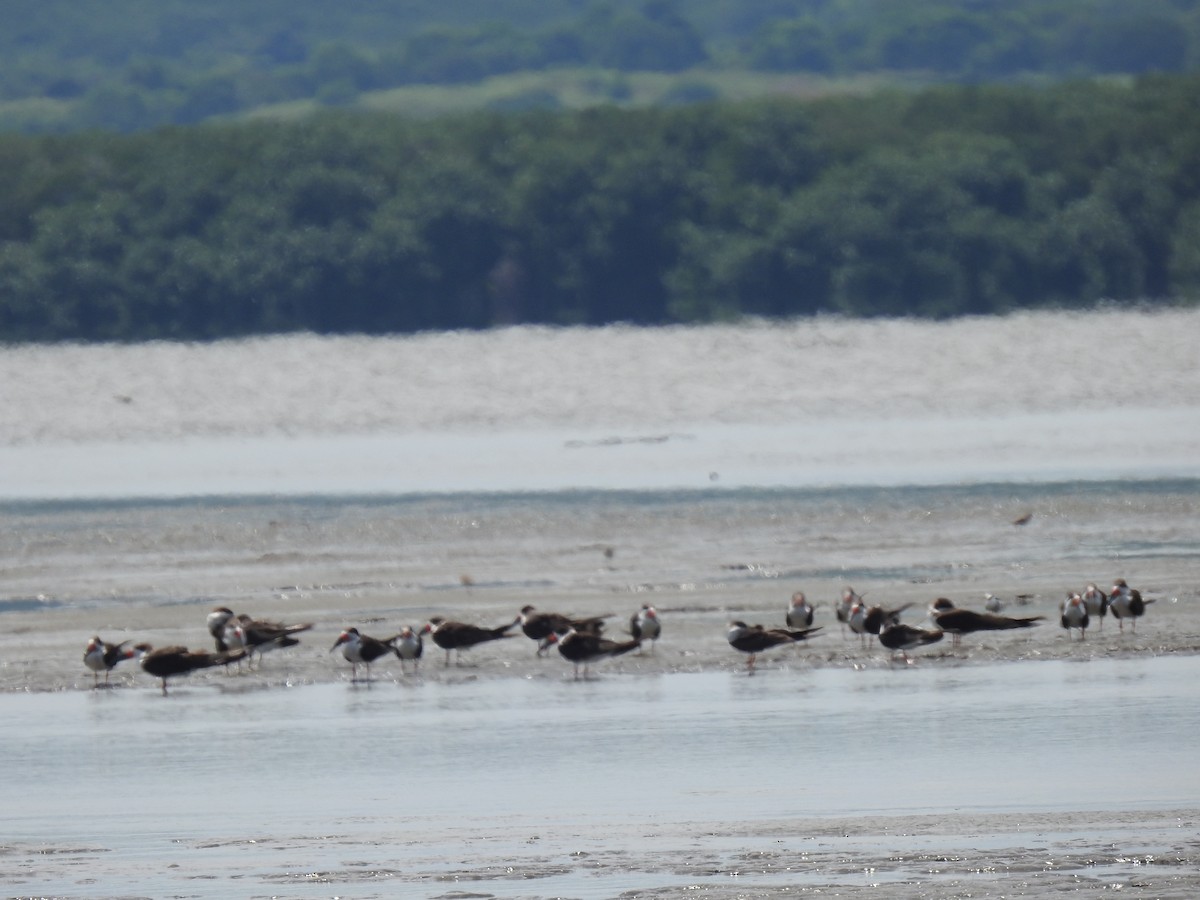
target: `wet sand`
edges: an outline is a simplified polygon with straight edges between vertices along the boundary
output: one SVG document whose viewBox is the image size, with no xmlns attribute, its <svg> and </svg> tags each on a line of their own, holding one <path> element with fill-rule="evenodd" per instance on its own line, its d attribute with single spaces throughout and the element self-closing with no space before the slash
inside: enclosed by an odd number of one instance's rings
<svg viewBox="0 0 1200 900">
<path fill-rule="evenodd" d="M 387 638 L 406 624 L 418 628 L 433 614 L 490 627 L 512 622 L 523 605 L 581 616 L 609 615 L 608 636 L 627 640 L 630 616 L 644 603 L 654 604 L 664 624 L 661 641 L 595 668 L 597 678 L 609 670 L 631 674 L 658 675 L 679 672 L 744 671 L 747 659 L 727 645 L 726 629 L 732 619 L 782 628 L 792 585 L 773 579 L 649 588 L 613 583 L 558 599 L 537 590 L 452 585 L 407 596 L 381 585 L 295 586 L 273 592 L 255 591 L 236 602 L 224 596 L 219 602 L 261 618 L 314 624 L 298 646 L 270 654 L 243 672 L 208 671 L 189 676 L 190 681 L 213 682 L 235 677 L 264 687 L 349 681 L 351 668 L 331 646 L 343 627 L 356 626 L 365 634 Z M 1016 617 L 1044 617 L 1034 628 L 967 635 L 956 648 L 949 638 L 912 653 L 915 665 L 949 667 L 1011 661 L 1117 659 L 1200 653 L 1200 594 L 1190 560 L 1163 574 L 1146 595 L 1152 599 L 1145 616 L 1122 630 L 1112 616 L 1091 625 L 1084 640 L 1061 628 L 1058 609 L 1061 580 L 1028 575 L 1022 582 L 1023 603 L 1011 597 L 1002 613 Z M 17 609 L 5 613 L 0 642 L 0 691 L 50 691 L 91 688 L 93 677 L 80 661 L 88 637 L 208 649 L 213 645 L 203 623 L 215 600 L 182 598 L 165 606 L 115 602 L 100 609 L 53 608 Z M 868 641 L 845 630 L 832 610 L 841 586 L 837 581 L 804 585 L 822 630 L 801 645 L 770 650 L 759 657 L 757 668 L 801 671 L 816 667 L 887 668 L 898 664 L 873 636 Z M 535 643 L 513 628 L 512 637 L 471 648 L 447 667 L 446 654 L 426 638 L 419 679 L 438 681 L 472 678 L 571 678 L 572 667 L 553 651 L 539 658 Z M 860 582 L 855 588 L 889 608 L 911 604 L 902 619 L 928 628 L 927 607 L 936 596 L 948 596 L 958 605 L 983 611 L 983 597 L 973 586 Z M 155 682 L 130 662 L 119 664 L 110 677 L 114 686 L 148 690 Z M 373 668 L 374 679 L 398 682 L 412 678 L 393 656 Z"/>
<path fill-rule="evenodd" d="M 1025 898 L 1121 896 L 1190 900 L 1200 891 L 1200 852 L 1196 839 L 1200 815 L 1191 809 L 1156 812 L 1104 812 L 872 817 L 732 823 L 725 821 L 620 828 L 567 826 L 557 833 L 514 828 L 396 830 L 374 835 L 287 834 L 182 842 L 165 873 L 162 858 L 114 862 L 103 840 L 75 841 L 56 846 L 7 840 L 0 848 L 0 877 L 19 897 L 48 884 L 64 886 L 59 896 L 100 898 L 139 896 L 117 885 L 155 885 L 172 896 L 373 897 L 417 896 L 445 900 L 496 898 L 706 897 L 721 900 L 795 896 L 921 898 Z"/>
<path fill-rule="evenodd" d="M 1200 888 L 1200 790 L 1187 741 L 1171 740 L 1198 727 L 1189 685 L 1198 670 L 1193 656 L 1164 659 L 982 664 L 947 672 L 932 665 L 897 670 L 767 669 L 754 678 L 731 672 L 659 676 L 613 671 L 586 683 L 555 676 L 504 681 L 457 672 L 457 679 L 268 687 L 244 676 L 183 682 L 164 699 L 151 688 L 2 695 L 5 811 L 0 880 L 23 896 L 95 897 L 190 896 L 521 898 L 861 896 L 913 897 L 1090 897 L 1109 890 L 1140 897 L 1193 897 Z M 26 780 L 50 795 L 36 803 Z"/>
</svg>

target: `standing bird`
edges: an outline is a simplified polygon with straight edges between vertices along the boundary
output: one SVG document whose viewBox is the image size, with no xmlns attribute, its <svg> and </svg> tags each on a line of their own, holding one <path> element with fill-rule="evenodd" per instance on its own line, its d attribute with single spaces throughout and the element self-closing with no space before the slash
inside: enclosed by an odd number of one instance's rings
<svg viewBox="0 0 1200 900">
<path fill-rule="evenodd" d="M 224 652 L 192 651 L 183 646 L 173 646 L 156 649 L 147 644 L 141 644 L 135 648 L 140 655 L 140 662 L 144 671 L 153 676 L 161 679 L 163 696 L 167 695 L 167 678 L 187 674 L 197 670 L 223 665 L 239 660 L 247 654 L 244 649 L 232 649 Z"/>
<path fill-rule="evenodd" d="M 734 621 L 729 624 L 727 640 L 733 648 L 748 655 L 747 662 L 747 670 L 753 673 L 756 658 L 759 653 L 777 646 L 792 644 L 805 640 L 812 634 L 820 630 L 820 626 L 796 630 L 775 629 L 767 630 L 761 625 L 750 626 L 741 621 Z"/>
<path fill-rule="evenodd" d="M 948 598 L 938 598 L 934 604 L 933 622 L 938 628 L 952 635 L 952 644 L 957 647 L 961 642 L 962 635 L 981 631 L 1006 630 L 1028 628 L 1043 620 L 1044 616 L 1018 618 L 957 608 Z"/>
<path fill-rule="evenodd" d="M 406 625 L 400 633 L 396 646 L 403 670 L 405 661 L 413 661 L 415 673 L 417 669 L 423 652 L 423 644 L 421 633 Z"/>
<path fill-rule="evenodd" d="M 997 596 L 991 593 L 985 593 L 985 610 L 992 613 L 998 613 L 1002 611 L 1004 607 L 1003 601 Z"/>
<path fill-rule="evenodd" d="M 895 654 L 898 650 L 904 657 L 906 664 L 913 663 L 906 652 L 911 649 L 940 641 L 943 637 L 943 632 L 939 630 L 928 630 L 896 622 L 889 624 L 881 630 L 879 637 L 880 643 L 891 652 L 889 662 L 894 661 Z"/>
<path fill-rule="evenodd" d="M 1099 619 L 1099 631 L 1103 630 L 1104 619 L 1108 612 L 1110 600 L 1108 596 L 1093 583 L 1088 583 L 1082 595 L 1089 616 Z"/>
<path fill-rule="evenodd" d="M 357 628 L 351 627 L 342 631 L 329 652 L 341 647 L 343 657 L 352 664 L 352 681 L 357 681 L 357 666 L 360 662 L 366 667 L 367 677 L 370 681 L 370 664 L 390 652 L 401 658 L 399 649 L 394 643 L 400 639 L 400 634 L 384 639 L 379 639 L 361 634 Z"/>
<path fill-rule="evenodd" d="M 214 639 L 215 647 L 218 652 L 224 652 L 230 648 L 225 635 L 226 629 L 235 617 L 231 609 L 222 606 L 214 608 L 208 615 L 206 621 L 206 627 Z"/>
<path fill-rule="evenodd" d="M 849 624 L 851 614 L 854 606 L 862 602 L 862 595 L 857 594 L 851 587 L 848 586 L 843 589 L 839 603 L 836 609 L 836 617 L 843 627 L 843 634 L 846 635 L 846 629 Z"/>
<path fill-rule="evenodd" d="M 301 643 L 295 635 L 310 630 L 314 627 L 312 623 L 289 625 L 261 620 L 256 620 L 247 615 L 243 614 L 238 616 L 227 625 L 225 631 L 225 638 L 230 647 L 242 647 L 248 651 L 248 659 L 257 653 L 261 664 L 262 654 L 272 650 L 294 646 Z"/>
<path fill-rule="evenodd" d="M 794 629 L 811 627 L 814 620 L 814 607 L 807 601 L 803 591 L 796 591 L 792 596 L 786 616 L 786 623 L 788 627 Z"/>
<path fill-rule="evenodd" d="M 577 632 L 572 628 L 562 634 L 554 633 L 549 637 L 550 644 L 557 644 L 559 652 L 563 657 L 574 664 L 574 680 L 579 679 L 582 664 L 584 680 L 588 677 L 590 663 L 621 655 L 639 647 L 642 641 L 638 638 L 620 642 L 604 638 L 592 632 Z"/>
<path fill-rule="evenodd" d="M 1123 631 L 1123 621 L 1128 617 L 1131 621 L 1131 631 L 1136 632 L 1136 619 L 1144 614 L 1146 605 L 1154 600 L 1144 600 L 1140 591 L 1129 587 L 1123 578 L 1118 578 L 1114 583 L 1109 594 L 1109 609 L 1117 620 L 1121 631 Z"/>
<path fill-rule="evenodd" d="M 99 686 L 98 675 L 102 670 L 105 674 L 105 686 L 109 684 L 109 673 L 118 663 L 126 659 L 132 658 L 137 654 L 133 648 L 125 648 L 129 641 L 113 644 L 105 642 L 99 637 L 95 636 L 89 640 L 83 657 L 83 661 L 86 667 L 94 672 L 94 688 Z"/>
<path fill-rule="evenodd" d="M 550 635 L 557 633 L 562 633 L 573 628 L 580 632 L 602 633 L 604 620 L 608 615 L 586 618 L 573 618 L 559 613 L 549 612 L 539 612 L 531 605 L 527 605 L 521 609 L 517 620 L 526 636 L 538 642 L 537 656 L 542 656 L 551 644 Z"/>
<path fill-rule="evenodd" d="M 1068 631 L 1068 637 L 1072 629 L 1078 629 L 1080 634 L 1080 641 L 1084 640 L 1086 636 L 1086 630 L 1089 624 L 1089 612 L 1086 604 L 1079 592 L 1071 592 L 1061 606 L 1061 626 Z"/>
<path fill-rule="evenodd" d="M 860 636 L 860 646 L 866 647 L 867 638 L 866 613 L 867 611 L 865 605 L 860 601 L 854 603 L 850 611 L 847 621 L 850 631 Z"/>
<path fill-rule="evenodd" d="M 461 665 L 461 650 L 478 644 L 512 636 L 510 630 L 518 625 L 519 619 L 504 625 L 493 628 L 486 628 L 470 624 L 446 620 L 442 617 L 436 616 L 431 618 L 422 630 L 422 634 L 430 634 L 435 644 L 446 651 L 446 667 L 450 664 L 451 651 L 456 651 L 458 655 L 456 662 Z"/>
<path fill-rule="evenodd" d="M 899 623 L 901 613 L 911 607 L 913 603 L 907 603 L 895 608 L 889 609 L 876 605 L 867 609 L 863 618 L 863 626 L 867 633 L 879 635 L 885 627 Z"/>
<path fill-rule="evenodd" d="M 290 625 L 255 619 L 246 614 L 235 615 L 228 607 L 217 607 L 207 615 L 206 625 L 214 640 L 216 651 L 221 652 L 237 648 L 247 649 L 248 660 L 255 653 L 261 654 L 268 651 L 297 645 L 299 641 L 294 635 L 313 629 L 313 623 Z"/>
<path fill-rule="evenodd" d="M 630 633 L 635 640 L 642 641 L 647 640 L 651 642 L 652 653 L 661 634 L 661 623 L 656 610 L 652 605 L 644 604 L 640 610 L 632 615 L 630 621 Z"/>
</svg>

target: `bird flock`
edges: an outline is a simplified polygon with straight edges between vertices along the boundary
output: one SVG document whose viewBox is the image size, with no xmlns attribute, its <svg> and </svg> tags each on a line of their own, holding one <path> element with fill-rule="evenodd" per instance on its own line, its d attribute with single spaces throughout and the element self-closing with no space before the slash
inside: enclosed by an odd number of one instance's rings
<svg viewBox="0 0 1200 900">
<path fill-rule="evenodd" d="M 646 603 L 628 619 L 629 639 L 615 640 L 604 636 L 605 622 L 612 614 L 579 618 L 525 606 L 514 620 L 491 628 L 434 616 L 419 628 L 405 627 L 389 637 L 372 637 L 351 626 L 342 630 L 328 652 L 340 651 L 357 682 L 361 665 L 368 681 L 373 662 L 395 655 L 403 672 L 416 672 L 423 654 L 425 636 L 446 653 L 445 665 L 461 660 L 461 652 L 477 645 L 523 634 L 536 643 L 536 654 L 543 657 L 553 648 L 574 667 L 574 678 L 588 678 L 592 664 L 650 646 L 651 652 L 662 633 L 662 619 L 654 607 Z M 266 653 L 299 645 L 300 635 L 313 629 L 314 623 L 287 624 L 258 619 L 219 606 L 207 615 L 206 625 L 215 645 L 212 650 L 173 646 L 157 648 L 128 640 L 114 645 L 95 635 L 87 644 L 82 661 L 94 676 L 93 687 L 108 685 L 110 671 L 126 659 L 137 659 L 145 672 L 161 680 L 162 693 L 166 695 L 168 679 L 203 669 L 234 664 L 253 667 Z M 866 604 L 863 595 L 845 587 L 834 613 L 846 633 L 858 635 L 864 647 L 876 636 L 893 663 L 898 653 L 910 665 L 909 651 L 941 641 L 947 633 L 956 647 L 969 633 L 1031 628 L 1044 620 L 1045 616 L 1005 616 L 998 598 L 987 594 L 984 612 L 960 608 L 947 598 L 936 598 L 927 610 L 933 628 L 903 623 L 901 618 L 912 602 L 893 608 Z M 1123 632 L 1126 619 L 1132 631 L 1151 600 L 1118 578 L 1107 594 L 1091 583 L 1081 591 L 1071 591 L 1060 604 L 1060 625 L 1082 642 L 1094 621 L 1102 630 L 1105 617 L 1111 612 Z M 728 623 L 728 645 L 746 656 L 747 671 L 753 673 L 758 654 L 777 647 L 798 645 L 819 634 L 823 626 L 814 625 L 815 611 L 802 590 L 793 594 L 785 615 L 785 627 L 772 627 L 736 620 Z"/>
<path fill-rule="evenodd" d="M 393 654 L 407 673 L 409 663 L 415 673 L 423 654 L 425 635 L 446 652 L 446 665 L 473 646 L 523 633 L 536 642 L 539 657 L 555 646 L 562 657 L 574 664 L 576 678 L 588 676 L 590 664 L 638 649 L 648 642 L 652 650 L 662 631 L 658 610 L 646 603 L 629 618 L 630 640 L 612 640 L 603 636 L 604 622 L 610 615 L 577 619 L 557 613 L 542 613 L 526 605 L 515 620 L 492 628 L 433 616 L 419 630 L 408 626 L 392 636 L 380 638 L 364 634 L 355 626 L 343 629 L 328 652 L 339 650 L 351 667 L 351 680 L 358 681 L 360 664 L 369 681 L 371 663 Z M 314 628 L 314 623 L 288 624 L 257 619 L 245 614 L 236 615 L 228 607 L 218 607 L 208 614 L 206 624 L 214 643 L 213 651 L 176 646 L 156 648 L 146 643 L 109 643 L 94 635 L 88 642 L 82 661 L 93 674 L 93 687 L 109 683 L 110 672 L 125 659 L 137 659 L 145 672 L 160 679 L 162 693 L 166 695 L 168 679 L 203 669 L 234 664 L 251 666 L 267 652 L 299 645 L 299 635 Z"/>
</svg>

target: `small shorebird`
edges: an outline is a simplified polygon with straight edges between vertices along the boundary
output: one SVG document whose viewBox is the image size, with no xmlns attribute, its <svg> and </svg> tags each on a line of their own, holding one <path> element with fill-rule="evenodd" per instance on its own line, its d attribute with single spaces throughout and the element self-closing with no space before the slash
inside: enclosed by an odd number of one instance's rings
<svg viewBox="0 0 1200 900">
<path fill-rule="evenodd" d="M 1060 610 L 1062 627 L 1067 630 L 1069 638 L 1072 629 L 1078 629 L 1081 642 L 1085 639 L 1090 617 L 1086 603 L 1078 592 L 1072 592 L 1061 605 Z"/>
<path fill-rule="evenodd" d="M 517 621 L 521 626 L 522 632 L 529 638 L 538 642 L 537 656 L 543 656 L 551 644 L 550 635 L 557 633 L 563 633 L 571 629 L 581 632 L 602 633 L 604 621 L 609 615 L 583 618 L 576 618 L 554 612 L 538 612 L 533 605 L 526 605 L 521 609 Z"/>
<path fill-rule="evenodd" d="M 938 598 L 934 603 L 933 621 L 938 628 L 952 635 L 952 644 L 957 647 L 961 642 L 962 635 L 976 632 L 1018 629 L 1032 627 L 1045 618 L 1038 616 L 1016 618 L 958 608 L 948 598 Z"/>
<path fill-rule="evenodd" d="M 896 652 L 901 652 L 907 665 L 913 663 L 907 652 L 911 649 L 940 641 L 943 637 L 943 632 L 939 630 L 928 630 L 896 622 L 889 624 L 881 630 L 879 637 L 880 643 L 891 651 L 889 662 L 894 661 Z"/>
<path fill-rule="evenodd" d="M 835 610 L 837 620 L 843 625 L 843 635 L 846 636 L 850 618 L 853 607 L 862 602 L 862 595 L 857 594 L 851 587 L 847 586 L 843 590 L 838 604 Z"/>
<path fill-rule="evenodd" d="M 747 668 L 752 674 L 758 654 L 774 647 L 791 644 L 805 640 L 811 635 L 820 630 L 820 626 L 797 630 L 775 629 L 767 630 L 761 625 L 750 626 L 741 621 L 734 621 L 729 624 L 727 640 L 733 648 L 747 655 Z"/>
<path fill-rule="evenodd" d="M 360 662 L 365 666 L 367 674 L 366 680 L 370 681 L 370 664 L 390 652 L 400 658 L 400 652 L 396 644 L 402 635 L 398 634 L 385 639 L 379 639 L 361 634 L 356 627 L 344 629 L 328 652 L 332 652 L 341 647 L 343 657 L 352 664 L 352 681 L 357 681 L 357 666 Z"/>
<path fill-rule="evenodd" d="M 1102 631 L 1105 618 L 1109 608 L 1109 596 L 1093 583 L 1089 583 L 1081 595 L 1090 617 L 1099 618 L 1099 625 L 1098 630 Z"/>
<path fill-rule="evenodd" d="M 445 666 L 449 665 L 452 651 L 458 653 L 456 663 L 461 664 L 461 650 L 490 641 L 514 636 L 510 630 L 519 624 L 519 619 L 504 625 L 493 628 L 487 628 L 465 623 L 449 621 L 439 615 L 429 620 L 422 630 L 422 634 L 429 634 L 438 646 L 446 651 Z"/>
<path fill-rule="evenodd" d="M 640 610 L 632 615 L 630 621 L 630 632 L 633 638 L 640 641 L 650 640 L 652 653 L 661 634 L 661 621 L 655 608 L 648 604 L 644 604 Z"/>
<path fill-rule="evenodd" d="M 219 665 L 224 665 L 241 659 L 248 654 L 246 650 L 238 648 L 222 652 L 214 652 L 198 650 L 189 650 L 183 646 L 172 646 L 156 649 L 147 644 L 139 644 L 136 648 L 140 657 L 140 663 L 144 671 L 153 676 L 161 679 L 163 696 L 167 695 L 167 678 L 187 674 L 194 671 Z"/>
<path fill-rule="evenodd" d="M 640 647 L 642 641 L 637 638 L 627 641 L 616 641 L 604 638 L 593 632 L 577 632 L 572 628 L 561 634 L 553 633 L 549 638 L 550 644 L 557 644 L 560 655 L 574 664 L 574 676 L 577 681 L 580 676 L 580 669 L 582 665 L 584 679 L 588 679 L 590 663 L 622 655 Z"/>
<path fill-rule="evenodd" d="M 255 619 L 246 614 L 235 615 L 228 607 L 217 607 L 207 615 L 206 625 L 213 638 L 218 652 L 239 648 L 247 650 L 247 661 L 256 653 L 260 656 L 267 651 L 298 645 L 299 641 L 294 635 L 310 630 L 314 627 L 312 623 L 295 624 L 291 625 Z"/>
<path fill-rule="evenodd" d="M 1136 619 L 1144 614 L 1146 605 L 1154 601 L 1144 599 L 1139 591 L 1129 587 L 1123 577 L 1115 580 L 1109 595 L 1109 609 L 1117 620 L 1121 631 L 1123 631 L 1123 621 L 1127 618 L 1131 620 L 1131 631 L 1136 633 Z"/>
<path fill-rule="evenodd" d="M 867 633 L 879 635 L 885 627 L 899 623 L 901 613 L 911 607 L 913 603 L 906 603 L 898 607 L 890 609 L 876 605 L 867 609 L 863 618 L 863 625 Z"/>
<path fill-rule="evenodd" d="M 792 596 L 786 615 L 786 623 L 788 627 L 794 629 L 811 627 L 814 620 L 814 608 L 807 600 L 803 591 L 796 591 Z"/>
<path fill-rule="evenodd" d="M 118 644 L 104 642 L 100 637 L 96 636 L 90 639 L 85 650 L 83 661 L 87 668 L 93 671 L 94 679 L 94 687 L 99 687 L 99 674 L 102 670 L 105 674 L 104 685 L 108 685 L 110 671 L 120 662 L 134 657 L 136 653 L 134 649 L 125 647 L 130 641 L 124 641 Z"/>
<path fill-rule="evenodd" d="M 402 671 L 406 661 L 412 661 L 414 665 L 414 674 L 419 667 L 419 662 L 423 652 L 423 644 L 421 633 L 406 625 L 402 630 L 395 646 L 401 659 Z"/>
</svg>

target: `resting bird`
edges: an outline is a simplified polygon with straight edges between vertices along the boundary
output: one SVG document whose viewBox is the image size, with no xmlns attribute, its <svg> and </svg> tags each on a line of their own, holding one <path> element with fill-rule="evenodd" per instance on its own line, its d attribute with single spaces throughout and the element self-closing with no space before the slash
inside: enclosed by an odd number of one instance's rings
<svg viewBox="0 0 1200 900">
<path fill-rule="evenodd" d="M 907 650 L 937 642 L 943 639 L 943 632 L 939 630 L 928 630 L 900 623 L 891 623 L 881 630 L 879 637 L 880 643 L 891 651 L 890 661 L 894 661 L 895 654 L 898 650 L 904 657 L 906 664 L 911 664 L 912 660 L 908 657 Z"/>
<path fill-rule="evenodd" d="M 147 644 L 141 644 L 135 648 L 139 653 L 141 666 L 147 673 L 161 679 L 163 696 L 167 695 L 167 678 L 187 674 L 194 671 L 219 665 L 224 665 L 242 659 L 246 654 L 245 649 L 234 649 L 223 652 L 213 652 L 198 650 L 192 651 L 183 646 L 173 646 L 156 649 Z"/>
<path fill-rule="evenodd" d="M 604 638 L 592 632 L 577 632 L 572 628 L 562 634 L 552 633 L 548 639 L 551 645 L 557 644 L 559 652 L 563 657 L 574 664 L 574 676 L 577 681 L 580 675 L 580 666 L 583 666 L 583 678 L 588 678 L 590 663 L 624 654 L 640 647 L 641 640 L 637 638 L 620 642 Z"/>
<path fill-rule="evenodd" d="M 933 620 L 938 628 L 952 635 L 954 647 L 960 644 L 962 635 L 982 631 L 1010 630 L 1033 627 L 1036 623 L 1044 619 L 1044 615 L 1017 618 L 988 613 L 984 613 L 958 608 L 947 598 L 938 598 L 933 605 Z"/>
<path fill-rule="evenodd" d="M 129 641 L 113 644 L 105 642 L 96 636 L 89 640 L 83 658 L 86 667 L 93 671 L 94 679 L 94 688 L 99 686 L 98 676 L 100 671 L 105 671 L 105 685 L 109 684 L 109 672 L 121 661 L 132 658 L 137 654 L 133 648 L 125 648 Z"/>
<path fill-rule="evenodd" d="M 517 622 L 521 625 L 522 631 L 529 638 L 538 642 L 537 656 L 543 656 L 551 643 L 550 638 L 552 634 L 565 632 L 571 629 L 582 632 L 602 633 L 604 620 L 608 615 L 584 618 L 573 618 L 556 612 L 539 612 L 531 605 L 527 605 L 521 609 Z"/>
<path fill-rule="evenodd" d="M 1127 618 L 1131 620 L 1131 631 L 1136 631 L 1136 619 L 1144 614 L 1146 605 L 1154 600 L 1144 600 L 1140 591 L 1129 587 L 1124 579 L 1120 578 L 1114 582 L 1109 595 L 1109 609 L 1117 620 L 1121 631 L 1123 631 L 1123 621 Z"/>
<path fill-rule="evenodd" d="M 486 628 L 470 624 L 446 620 L 442 617 L 435 616 L 422 628 L 422 633 L 431 635 L 433 642 L 446 651 L 446 666 L 450 664 L 451 652 L 455 651 L 458 655 L 456 662 L 461 664 L 461 650 L 482 643 L 513 636 L 509 631 L 518 625 L 519 619 L 504 625 L 493 628 Z"/>
<path fill-rule="evenodd" d="M 1080 639 L 1084 641 L 1090 618 L 1086 603 L 1078 592 L 1069 593 L 1067 600 L 1060 605 L 1061 621 L 1062 627 L 1067 630 L 1070 638 L 1071 629 L 1079 629 Z"/>
<path fill-rule="evenodd" d="M 803 591 L 796 591 L 792 596 L 786 616 L 786 623 L 789 628 L 804 628 L 812 626 L 814 619 L 814 609 L 807 600 Z"/>
<path fill-rule="evenodd" d="M 843 634 L 845 635 L 853 607 L 862 602 L 862 595 L 857 594 L 851 587 L 848 586 L 843 589 L 839 603 L 835 611 L 837 620 L 843 625 Z"/>
<path fill-rule="evenodd" d="M 300 641 L 294 635 L 313 629 L 312 623 L 290 625 L 255 619 L 246 614 L 235 615 L 228 607 L 217 607 L 207 617 L 206 625 L 213 637 L 218 653 L 239 647 L 248 651 L 247 658 L 273 650 L 297 645 Z"/>
<path fill-rule="evenodd" d="M 644 604 L 640 610 L 632 615 L 630 621 L 630 632 L 633 638 L 640 641 L 650 640 L 652 652 L 661 633 L 661 623 L 656 610 L 652 605 Z"/>
<path fill-rule="evenodd" d="M 403 670 L 405 661 L 412 661 L 414 665 L 414 673 L 417 669 L 423 652 L 423 644 L 421 633 L 405 625 L 400 634 L 396 646 Z"/>
<path fill-rule="evenodd" d="M 1099 625 L 1098 630 L 1103 631 L 1104 619 L 1108 612 L 1109 606 L 1109 597 L 1093 583 L 1089 583 L 1082 594 L 1082 598 L 1085 604 L 1089 617 L 1095 617 L 1099 619 Z"/>
<path fill-rule="evenodd" d="M 362 663 L 366 668 L 368 681 L 370 677 L 370 666 L 376 659 L 389 653 L 393 653 L 400 659 L 400 651 L 395 644 L 401 637 L 401 633 L 385 639 L 379 639 L 361 634 L 357 628 L 351 627 L 342 631 L 329 652 L 341 647 L 343 657 L 352 664 L 352 681 L 357 681 L 357 664 Z"/>
<path fill-rule="evenodd" d="M 867 633 L 879 635 L 887 625 L 898 624 L 901 613 L 911 607 L 913 603 L 907 603 L 893 609 L 889 609 L 876 605 L 867 609 L 863 619 L 863 625 Z"/>
<path fill-rule="evenodd" d="M 797 630 L 775 629 L 767 630 L 761 625 L 750 626 L 741 621 L 732 621 L 729 626 L 726 639 L 733 648 L 748 655 L 746 668 L 753 673 L 756 656 L 765 650 L 778 646 L 792 644 L 806 639 L 820 630 L 820 626 Z"/>
</svg>

